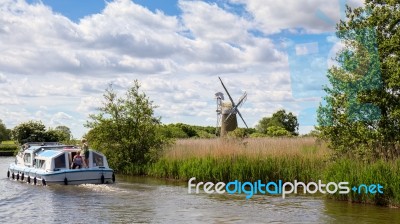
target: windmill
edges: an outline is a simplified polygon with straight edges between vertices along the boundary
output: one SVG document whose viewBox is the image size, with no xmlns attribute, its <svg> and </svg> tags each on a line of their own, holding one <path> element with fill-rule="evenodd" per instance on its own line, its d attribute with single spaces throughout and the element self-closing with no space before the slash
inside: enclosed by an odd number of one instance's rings
<svg viewBox="0 0 400 224">
<path fill-rule="evenodd" d="M 232 98 L 220 77 L 218 77 L 223 87 L 229 98 L 230 102 L 228 101 L 224 101 L 224 97 L 223 93 L 219 92 L 215 93 L 215 97 L 217 101 L 217 131 L 220 126 L 220 136 L 224 136 L 229 132 L 235 130 L 238 126 L 236 114 L 238 114 L 247 128 L 249 128 L 248 127 L 241 114 L 238 108 L 239 107 L 244 103 L 247 98 L 247 94 L 245 91 L 244 93 L 239 99 L 237 103 L 234 102 Z"/>
</svg>

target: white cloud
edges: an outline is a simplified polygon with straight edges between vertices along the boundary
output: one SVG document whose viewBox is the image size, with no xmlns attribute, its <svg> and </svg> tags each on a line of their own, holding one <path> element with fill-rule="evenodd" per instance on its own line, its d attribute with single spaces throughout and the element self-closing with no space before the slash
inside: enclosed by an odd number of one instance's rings
<svg viewBox="0 0 400 224">
<path fill-rule="evenodd" d="M 298 44 L 295 46 L 296 54 L 297 55 L 305 55 L 309 54 L 318 53 L 318 43 L 316 42 L 312 42 L 314 43 Z"/>
<path fill-rule="evenodd" d="M 247 35 L 248 37 L 247 31 L 252 28 L 251 22 L 242 17 L 240 17 L 221 8 L 215 3 L 208 3 L 201 1 L 184 1 L 179 1 L 179 6 L 183 12 L 182 18 L 185 25 L 193 34 L 197 38 L 205 40 L 231 42 L 239 42 L 246 41 Z"/>
<path fill-rule="evenodd" d="M 82 97 L 79 104 L 77 108 L 77 112 L 78 111 L 85 114 L 91 113 L 95 111 L 102 105 L 101 100 L 99 97 L 91 96 L 87 96 L 89 97 Z"/>
<path fill-rule="evenodd" d="M 6 76 L 4 74 L 0 73 L 0 84 L 3 84 L 8 82 L 8 80 Z"/>
<path fill-rule="evenodd" d="M 340 5 L 342 1 L 338 0 L 333 0 L 329 1 L 323 0 L 310 0 L 306 1 L 292 0 L 283 1 L 267 0 L 230 0 L 230 2 L 244 4 L 247 11 L 252 15 L 259 30 L 267 34 L 278 33 L 284 30 L 288 30 L 292 32 L 297 32 L 296 29 L 300 29 L 307 33 L 313 33 L 330 32 L 334 31 L 336 22 L 342 17 L 341 13 L 344 9 L 344 5 Z M 351 6 L 360 6 L 363 1 L 361 0 L 350 0 L 345 3 Z"/>
</svg>

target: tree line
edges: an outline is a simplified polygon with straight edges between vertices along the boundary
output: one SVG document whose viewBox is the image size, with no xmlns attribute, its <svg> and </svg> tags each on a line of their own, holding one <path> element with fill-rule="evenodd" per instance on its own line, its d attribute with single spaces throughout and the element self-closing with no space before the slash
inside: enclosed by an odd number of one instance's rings
<svg viewBox="0 0 400 224">
<path fill-rule="evenodd" d="M 27 122 L 23 122 L 12 129 L 7 129 L 3 122 L 0 119 L 0 140 L 2 141 L 9 140 L 13 140 L 21 144 L 28 142 L 69 142 L 73 138 L 69 127 L 62 125 L 58 126 L 54 128 L 48 128 L 40 121 L 36 121 L 32 120 Z"/>
</svg>

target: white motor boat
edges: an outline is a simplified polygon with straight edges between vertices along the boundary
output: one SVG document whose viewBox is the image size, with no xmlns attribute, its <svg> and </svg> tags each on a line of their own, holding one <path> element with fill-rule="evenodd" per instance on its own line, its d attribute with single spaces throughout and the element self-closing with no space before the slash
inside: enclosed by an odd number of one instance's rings
<svg viewBox="0 0 400 224">
<path fill-rule="evenodd" d="M 72 169 L 72 163 L 74 156 L 82 149 L 78 147 L 58 144 L 47 144 L 45 143 L 40 145 L 34 144 L 25 149 L 21 149 L 16 157 L 15 162 L 10 164 L 7 173 L 7 177 L 15 180 L 22 181 L 36 185 L 37 184 L 45 185 L 62 184 L 66 185 L 73 184 L 98 184 L 115 183 L 115 176 L 113 170 L 109 168 L 106 157 L 101 153 L 91 149 L 89 149 L 89 156 L 88 167 Z"/>
</svg>

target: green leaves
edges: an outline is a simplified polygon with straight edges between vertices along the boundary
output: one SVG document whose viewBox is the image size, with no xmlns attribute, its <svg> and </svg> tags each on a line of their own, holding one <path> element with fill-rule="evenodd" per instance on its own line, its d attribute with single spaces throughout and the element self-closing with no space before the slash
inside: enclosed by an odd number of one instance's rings
<svg viewBox="0 0 400 224">
<path fill-rule="evenodd" d="M 298 125 L 297 117 L 290 112 L 288 113 L 287 114 L 285 110 L 279 110 L 272 115 L 272 117 L 265 117 L 260 120 L 258 126 L 257 124 L 256 128 L 258 132 L 272 136 L 294 135 L 298 135 Z"/>
<path fill-rule="evenodd" d="M 318 110 L 318 127 L 323 137 L 329 140 L 332 148 L 340 155 L 344 154 L 369 159 L 378 157 L 393 158 L 399 156 L 398 143 L 400 139 L 398 134 L 393 133 L 400 131 L 400 121 L 397 115 L 400 108 L 399 100 L 400 80 L 399 45 L 400 29 L 398 25 L 400 18 L 400 5 L 399 1 L 383 0 L 367 0 L 364 7 L 354 9 L 348 8 L 346 13 L 347 21 L 341 21 L 337 26 L 337 35 L 345 46 L 343 50 L 339 52 L 336 59 L 338 66 L 330 68 L 327 75 L 331 85 L 325 88 L 327 95 Z"/>
<path fill-rule="evenodd" d="M 146 95 L 145 93 L 141 92 L 139 83 L 136 79 L 133 86 L 127 90 L 124 96 L 119 96 L 113 89 L 111 84 L 105 91 L 103 105 L 98 109 L 100 113 L 89 115 L 90 119 L 86 125 L 90 130 L 87 137 L 93 147 L 102 151 L 108 156 L 110 164 L 116 171 L 123 171 L 132 164 L 137 165 L 144 165 L 152 161 L 156 160 L 163 147 L 168 141 L 159 134 L 160 118 L 154 116 L 154 108 L 156 108 Z"/>
<path fill-rule="evenodd" d="M 46 126 L 40 121 L 36 121 L 30 120 L 32 121 L 25 122 L 18 125 L 11 131 L 12 138 L 20 143 L 31 142 L 60 142 L 64 141 L 65 142 L 71 140 L 71 133 L 68 127 L 64 126 L 59 126 L 54 129 L 50 129 L 46 130 Z"/>
</svg>

